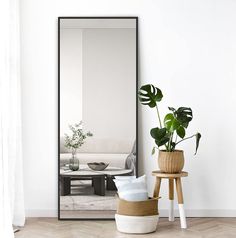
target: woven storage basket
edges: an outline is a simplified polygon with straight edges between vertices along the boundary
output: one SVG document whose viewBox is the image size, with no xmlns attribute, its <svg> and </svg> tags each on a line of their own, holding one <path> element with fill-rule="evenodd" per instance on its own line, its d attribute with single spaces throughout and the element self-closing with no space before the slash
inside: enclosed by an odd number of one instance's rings
<svg viewBox="0 0 236 238">
<path fill-rule="evenodd" d="M 117 214 L 121 215 L 134 216 L 147 216 L 158 215 L 158 204 L 157 200 L 160 198 L 149 198 L 148 200 L 144 201 L 128 201 L 118 198 Z"/>
<path fill-rule="evenodd" d="M 145 216 L 127 216 L 123 215 L 115 214 L 115 218 L 116 222 L 117 230 L 123 233 L 140 234 L 142 234 L 154 232 L 156 231 L 159 218 L 159 215 Z"/>
</svg>

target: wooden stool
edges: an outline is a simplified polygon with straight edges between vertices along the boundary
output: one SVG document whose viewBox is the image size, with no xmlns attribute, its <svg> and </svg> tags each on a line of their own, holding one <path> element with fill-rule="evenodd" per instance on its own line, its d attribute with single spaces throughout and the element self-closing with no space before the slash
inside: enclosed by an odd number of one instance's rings
<svg viewBox="0 0 236 238">
<path fill-rule="evenodd" d="M 152 175 L 156 177 L 156 182 L 154 192 L 154 197 L 159 197 L 160 188 L 161 184 L 161 179 L 164 178 L 169 179 L 169 198 L 170 202 L 169 213 L 169 221 L 174 221 L 174 181 L 175 179 L 179 208 L 179 212 L 180 218 L 181 228 L 187 228 L 185 213 L 183 203 L 184 205 L 182 188 L 181 181 L 181 177 L 187 177 L 188 175 L 188 173 L 183 171 L 180 173 L 173 174 L 163 173 L 160 171 L 154 171 L 153 170 Z"/>
</svg>

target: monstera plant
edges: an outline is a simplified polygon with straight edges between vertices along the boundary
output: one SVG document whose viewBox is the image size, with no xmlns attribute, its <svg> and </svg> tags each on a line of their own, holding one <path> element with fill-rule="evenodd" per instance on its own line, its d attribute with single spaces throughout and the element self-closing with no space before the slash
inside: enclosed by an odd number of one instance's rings
<svg viewBox="0 0 236 238">
<path fill-rule="evenodd" d="M 167 113 L 162 122 L 160 115 L 158 106 L 163 97 L 162 91 L 158 88 L 151 84 L 148 84 L 141 87 L 138 94 L 141 104 L 149 106 L 151 108 L 155 108 L 157 112 L 157 116 L 159 124 L 159 126 L 151 129 L 150 132 L 151 136 L 155 141 L 156 146 L 153 147 L 152 154 L 154 154 L 157 147 L 159 150 L 159 159 L 158 157 L 159 166 L 162 172 L 180 172 L 184 165 L 184 160 L 183 151 L 176 149 L 177 145 L 186 140 L 195 137 L 196 141 L 195 155 L 197 152 L 201 135 L 198 131 L 196 134 L 190 136 L 186 136 L 186 130 L 189 124 L 193 117 L 192 109 L 188 107 L 180 107 L 176 109 L 172 107 L 168 107 L 170 113 Z M 164 146 L 164 150 L 160 149 Z"/>
</svg>

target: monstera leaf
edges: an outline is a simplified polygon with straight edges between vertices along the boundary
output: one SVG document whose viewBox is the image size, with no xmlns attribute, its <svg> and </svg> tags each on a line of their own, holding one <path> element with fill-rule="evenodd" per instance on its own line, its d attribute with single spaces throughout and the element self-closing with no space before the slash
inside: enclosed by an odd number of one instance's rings
<svg viewBox="0 0 236 238">
<path fill-rule="evenodd" d="M 179 108 L 178 108 L 176 112 L 174 113 L 176 113 L 176 117 L 179 122 L 180 122 L 183 127 L 187 128 L 189 123 L 192 119 L 193 117 L 192 113 L 192 109 L 190 108 L 185 107 L 181 107 Z"/>
<path fill-rule="evenodd" d="M 181 138 L 183 139 L 185 136 L 185 130 L 183 126 L 179 126 L 179 127 L 176 131 L 177 135 Z"/>
<path fill-rule="evenodd" d="M 138 96 L 139 94 L 139 99 L 142 105 L 147 105 L 152 108 L 156 106 L 158 101 L 159 102 L 160 102 L 163 96 L 163 95 L 160 89 L 156 87 L 151 84 L 147 84 L 147 85 L 142 86 L 139 91 Z"/>
<path fill-rule="evenodd" d="M 172 113 L 170 113 L 166 115 L 164 119 L 165 127 L 166 127 L 168 131 L 173 132 L 179 128 L 181 124 L 180 123 L 174 116 Z"/>
<path fill-rule="evenodd" d="M 173 112 L 176 112 L 176 109 L 172 107 L 168 107 L 169 110 Z"/>
<path fill-rule="evenodd" d="M 190 108 L 185 107 L 181 107 L 176 110 L 176 109 L 172 107 L 168 107 L 169 110 L 172 111 L 175 117 L 180 123 L 184 128 L 187 128 L 189 123 L 192 119 L 193 117 L 192 113 L 192 109 Z"/>
<path fill-rule="evenodd" d="M 169 134 L 167 132 L 166 128 L 161 128 L 161 129 L 157 127 L 152 129 L 151 129 L 150 133 L 151 135 L 155 140 L 155 142 L 157 145 L 159 147 L 165 144 L 169 141 Z"/>
<path fill-rule="evenodd" d="M 195 156 L 196 154 L 198 149 L 201 136 L 201 134 L 200 133 L 196 133 L 195 138 L 196 136 L 196 145 Z"/>
</svg>

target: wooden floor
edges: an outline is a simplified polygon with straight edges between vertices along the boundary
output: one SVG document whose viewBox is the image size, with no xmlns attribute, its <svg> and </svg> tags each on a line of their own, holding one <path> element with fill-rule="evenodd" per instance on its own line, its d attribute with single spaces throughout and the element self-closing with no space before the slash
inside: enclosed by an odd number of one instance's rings
<svg viewBox="0 0 236 238">
<path fill-rule="evenodd" d="M 184 230 L 179 227 L 179 221 L 178 217 L 174 222 L 168 222 L 167 218 L 161 218 L 156 232 L 146 235 L 133 235 L 120 233 L 116 230 L 115 221 L 59 221 L 55 218 L 31 218 L 28 219 L 24 228 L 15 234 L 15 238 L 90 238 L 94 237 L 99 238 L 125 238 L 129 237 L 138 238 L 148 237 L 163 238 L 180 238 L 178 237 L 189 238 L 231 238 L 236 238 L 236 218 L 187 218 L 188 225 L 188 229 Z"/>
</svg>

